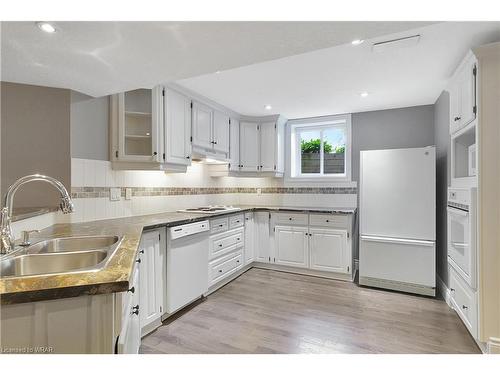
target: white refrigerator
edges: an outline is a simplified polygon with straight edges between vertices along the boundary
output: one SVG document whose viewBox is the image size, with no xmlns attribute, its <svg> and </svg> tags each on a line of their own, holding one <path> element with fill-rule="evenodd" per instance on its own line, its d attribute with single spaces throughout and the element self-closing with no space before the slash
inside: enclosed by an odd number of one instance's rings
<svg viewBox="0 0 500 375">
<path fill-rule="evenodd" d="M 359 266 L 359 283 L 363 285 L 434 296 L 436 287 L 435 224 L 436 201 L 435 196 L 435 146 L 419 148 L 360 151 L 360 200 L 359 213 L 360 217 Z"/>
</svg>

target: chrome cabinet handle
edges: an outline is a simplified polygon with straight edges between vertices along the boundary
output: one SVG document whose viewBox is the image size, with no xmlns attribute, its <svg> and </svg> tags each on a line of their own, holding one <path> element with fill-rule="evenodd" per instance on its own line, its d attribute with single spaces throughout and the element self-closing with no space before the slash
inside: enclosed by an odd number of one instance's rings
<svg viewBox="0 0 500 375">
<path fill-rule="evenodd" d="M 128 289 L 128 292 L 135 293 L 135 287 L 130 287 L 132 288 Z"/>
<path fill-rule="evenodd" d="M 458 116 L 454 118 L 454 121 L 458 121 L 462 118 L 459 116 Z"/>
<path fill-rule="evenodd" d="M 221 273 L 224 271 L 220 270 L 217 272 Z"/>
<path fill-rule="evenodd" d="M 223 245 L 224 244 L 219 244 L 219 247 L 222 247 Z"/>
<path fill-rule="evenodd" d="M 157 152 L 153 152 L 153 156 L 156 156 L 157 154 Z"/>
<path fill-rule="evenodd" d="M 139 257 L 136 261 L 136 263 L 141 263 L 141 259 Z"/>
<path fill-rule="evenodd" d="M 464 305 L 463 304 L 462 309 L 466 310 L 467 308 L 468 310 L 468 306 Z"/>
</svg>

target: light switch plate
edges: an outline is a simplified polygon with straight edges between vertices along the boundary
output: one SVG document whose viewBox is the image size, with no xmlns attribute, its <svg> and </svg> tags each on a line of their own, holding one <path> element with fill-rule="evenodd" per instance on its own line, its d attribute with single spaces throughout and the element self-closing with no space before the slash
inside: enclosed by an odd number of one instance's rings
<svg viewBox="0 0 500 375">
<path fill-rule="evenodd" d="M 261 195 L 262 193 L 262 189 L 261 188 L 257 188 L 257 195 Z"/>
<path fill-rule="evenodd" d="M 110 188 L 110 201 L 119 201 L 121 198 L 121 188 Z"/>
<path fill-rule="evenodd" d="M 132 189 L 130 188 L 126 188 L 125 191 L 125 200 L 131 200 L 132 196 Z"/>
</svg>

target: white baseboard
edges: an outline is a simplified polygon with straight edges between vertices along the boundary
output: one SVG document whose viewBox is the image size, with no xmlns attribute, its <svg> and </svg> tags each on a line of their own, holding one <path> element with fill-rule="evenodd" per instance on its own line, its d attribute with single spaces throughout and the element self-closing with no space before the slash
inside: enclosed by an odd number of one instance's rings
<svg viewBox="0 0 500 375">
<path fill-rule="evenodd" d="M 443 296 L 444 299 L 448 306 L 452 307 L 451 302 L 450 291 L 449 289 L 442 279 L 438 276 L 437 277 L 437 287 L 440 295 Z"/>
<path fill-rule="evenodd" d="M 487 353 L 490 354 L 500 354 L 500 338 L 498 338 L 490 337 L 490 338 L 487 344 Z"/>
</svg>

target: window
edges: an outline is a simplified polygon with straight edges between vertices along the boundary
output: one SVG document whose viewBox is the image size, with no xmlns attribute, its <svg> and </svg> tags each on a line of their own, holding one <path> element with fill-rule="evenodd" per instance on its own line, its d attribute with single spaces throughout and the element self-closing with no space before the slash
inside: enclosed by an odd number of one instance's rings
<svg viewBox="0 0 500 375">
<path fill-rule="evenodd" d="M 297 180 L 306 180 L 310 179 L 319 180 L 325 180 L 350 181 L 350 162 L 351 136 L 350 115 L 344 115 L 340 116 L 331 116 L 313 119 L 293 120 L 289 122 L 290 148 L 290 178 Z"/>
</svg>

